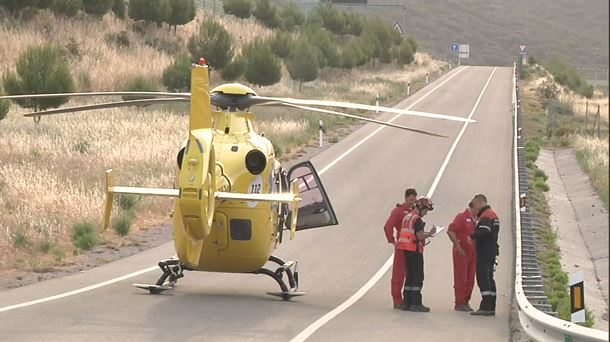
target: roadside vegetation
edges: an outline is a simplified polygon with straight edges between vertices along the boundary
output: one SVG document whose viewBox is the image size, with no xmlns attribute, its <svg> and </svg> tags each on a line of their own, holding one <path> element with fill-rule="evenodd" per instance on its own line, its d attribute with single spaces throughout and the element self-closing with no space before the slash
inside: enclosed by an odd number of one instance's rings
<svg viewBox="0 0 610 342">
<path fill-rule="evenodd" d="M 562 269 L 557 237 L 550 224 L 550 213 L 544 193 L 550 189 L 546 182 L 548 178 L 535 164 L 541 148 L 574 147 L 584 170 L 589 174 L 607 208 L 608 202 L 608 113 L 607 101 L 601 94 L 585 91 L 590 87 L 566 65 L 567 70 L 558 70 L 559 74 L 566 73 L 577 79 L 574 83 L 578 87 L 568 87 L 557 83 L 554 77 L 541 66 L 535 64 L 522 66 L 522 102 L 524 117 L 524 125 L 526 160 L 529 171 L 529 184 L 528 201 L 532 209 L 534 220 L 533 224 L 538 236 L 539 250 L 538 256 L 544 277 L 545 290 L 554 309 L 563 320 L 570 320 L 569 277 Z M 588 101 L 592 107 L 600 103 L 600 112 L 595 125 L 601 125 L 599 138 L 596 131 L 590 129 L 592 125 L 591 113 L 581 112 L 580 101 Z M 592 327 L 595 319 L 587 309 L 586 314 L 586 326 Z M 605 100 L 607 106 L 601 107 Z"/>
<path fill-rule="evenodd" d="M 294 6 L 276 7 L 270 4 L 267 10 L 276 13 L 275 17 L 250 7 L 254 20 L 200 13 L 191 21 L 138 17 L 136 13 L 119 9 L 121 1 L 101 1 L 97 14 L 66 8 L 0 8 L 0 40 L 12 49 L 0 49 L 0 93 L 13 93 L 59 91 L 62 84 L 79 91 L 144 90 L 188 90 L 190 63 L 199 60 L 198 51 L 210 51 L 218 44 L 224 54 L 205 53 L 208 63 L 218 63 L 212 73 L 212 86 L 231 80 L 247 84 L 263 95 L 317 98 L 373 104 L 378 93 L 382 105 L 393 105 L 405 96 L 407 83 L 411 83 L 411 93 L 421 88 L 427 73 L 434 79 L 445 69 L 444 64 L 416 51 L 416 42 L 393 34 L 391 29 L 354 15 L 348 15 L 327 6 L 321 7 L 311 19 Z M 188 129 L 187 106 L 183 105 L 108 110 L 44 117 L 38 125 L 20 115 L 33 110 L 67 104 L 33 101 L 24 103 L 30 110 L 8 101 L 0 101 L 0 181 L 0 226 L 5 228 L 0 233 L 0 272 L 42 269 L 75 262 L 83 252 L 96 247 L 138 243 L 129 239 L 134 232 L 168 223 L 172 200 L 120 196 L 109 229 L 100 233 L 104 194 L 104 169 L 118 169 L 117 183 L 156 187 L 173 187 L 175 155 Z M 300 156 L 307 147 L 315 145 L 319 119 L 325 120 L 328 142 L 335 142 L 355 124 L 351 120 L 295 111 L 266 109 L 257 113 L 257 128 L 273 141 L 279 159 L 285 160 Z M 264 52 L 276 57 L 280 71 L 278 80 L 261 80 L 265 75 L 245 75 L 250 61 L 246 53 L 253 44 L 265 44 Z M 38 90 L 28 75 L 29 67 L 19 68 L 19 63 L 37 63 L 26 57 L 39 52 L 43 41 L 43 51 L 54 59 L 51 68 L 62 75 L 41 83 L 54 84 L 51 89 Z M 292 44 L 296 42 L 312 45 L 308 67 L 296 67 Z M 71 99 L 68 105 L 118 101 L 119 97 L 99 99 Z M 369 50 L 365 49 L 377 35 L 386 37 L 385 43 Z M 39 7 L 51 4 L 69 6 L 73 1 L 40 2 Z M 106 10 L 102 3 L 114 4 Z M 243 17 L 246 10 L 235 9 Z M 277 27 L 271 23 L 281 18 Z M 347 56 L 360 56 L 356 61 Z"/>
</svg>

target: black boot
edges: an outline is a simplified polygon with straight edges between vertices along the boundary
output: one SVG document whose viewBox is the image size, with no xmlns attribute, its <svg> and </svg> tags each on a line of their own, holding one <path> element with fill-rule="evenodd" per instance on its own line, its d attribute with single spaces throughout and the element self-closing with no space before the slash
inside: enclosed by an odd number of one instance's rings
<svg viewBox="0 0 610 342">
<path fill-rule="evenodd" d="M 404 299 L 402 309 L 406 311 L 410 311 L 410 309 L 412 301 L 412 291 L 410 290 L 405 290 L 403 294 Z"/>
<path fill-rule="evenodd" d="M 495 314 L 495 310 L 492 310 L 491 304 L 492 298 L 488 295 L 483 295 L 482 298 L 481 304 L 479 310 L 470 313 L 471 315 L 480 316 L 494 316 Z"/>
<path fill-rule="evenodd" d="M 422 302 L 422 296 L 420 291 L 412 291 L 412 300 L 411 304 L 410 311 L 415 312 L 429 312 L 430 308 L 423 305 Z"/>
</svg>

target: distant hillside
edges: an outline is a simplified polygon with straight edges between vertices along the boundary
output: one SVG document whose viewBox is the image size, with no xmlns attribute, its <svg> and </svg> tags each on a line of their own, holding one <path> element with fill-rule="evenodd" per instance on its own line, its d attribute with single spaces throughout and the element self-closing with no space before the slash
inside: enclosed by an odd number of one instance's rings
<svg viewBox="0 0 610 342">
<path fill-rule="evenodd" d="M 518 54 L 519 44 L 527 44 L 529 52 L 534 54 L 537 59 L 546 60 L 559 56 L 578 68 L 590 79 L 607 79 L 608 70 L 609 8 L 609 0 L 369 0 L 366 7 L 355 5 L 344 5 L 340 7 L 383 17 L 391 24 L 400 23 L 407 35 L 415 37 L 422 49 L 440 58 L 448 58 L 452 56 L 450 49 L 452 43 L 469 43 L 471 56 L 468 64 L 485 65 L 509 65 Z M 305 7 L 310 8 L 317 0 L 298 0 Z"/>
</svg>

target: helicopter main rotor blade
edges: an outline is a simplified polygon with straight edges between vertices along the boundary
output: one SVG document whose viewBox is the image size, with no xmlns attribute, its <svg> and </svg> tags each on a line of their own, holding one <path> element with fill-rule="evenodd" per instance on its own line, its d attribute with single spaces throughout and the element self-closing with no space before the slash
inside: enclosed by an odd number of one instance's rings
<svg viewBox="0 0 610 342">
<path fill-rule="evenodd" d="M 312 107 L 298 105 L 287 103 L 283 103 L 282 106 L 286 106 L 305 110 L 341 116 L 350 118 L 374 123 L 401 129 L 417 133 L 439 137 L 447 138 L 446 136 L 422 130 L 412 128 L 383 121 L 368 118 L 345 113 L 324 109 Z M 262 105 L 264 106 L 272 106 L 281 105 L 278 103 L 271 103 L 267 104 Z"/>
<path fill-rule="evenodd" d="M 187 102 L 191 99 L 177 98 L 162 98 L 158 99 L 145 99 L 125 101 L 104 103 L 100 104 L 88 105 L 55 109 L 48 110 L 24 114 L 25 117 L 34 117 L 66 113 L 72 113 L 91 110 L 123 107 L 132 106 L 137 106 L 168 103 L 179 102 Z"/>
<path fill-rule="evenodd" d="M 251 96 L 252 100 L 252 105 L 261 105 L 268 102 L 281 103 L 287 103 L 295 105 L 317 106 L 336 107 L 341 108 L 356 109 L 372 111 L 386 112 L 399 114 L 416 116 L 447 120 L 463 122 L 476 122 L 475 120 L 459 117 L 441 114 L 432 113 L 394 108 L 353 103 L 334 101 L 311 100 L 305 99 L 284 98 L 259 96 Z"/>
<path fill-rule="evenodd" d="M 126 91 L 122 91 L 118 92 L 92 92 L 70 93 L 52 93 L 46 94 L 12 95 L 0 96 L 0 99 L 8 99 L 12 100 L 21 99 L 49 98 L 60 97 L 76 97 L 99 96 L 146 96 L 159 97 L 186 98 L 190 98 L 190 93 L 182 93 L 160 92 L 148 92 Z"/>
</svg>

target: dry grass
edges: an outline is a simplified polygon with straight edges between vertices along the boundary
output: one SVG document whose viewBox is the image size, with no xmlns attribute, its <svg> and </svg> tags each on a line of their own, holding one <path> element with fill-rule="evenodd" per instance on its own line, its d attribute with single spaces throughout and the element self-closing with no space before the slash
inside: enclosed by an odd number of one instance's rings
<svg viewBox="0 0 610 342">
<path fill-rule="evenodd" d="M 71 242 L 72 226 L 77 222 L 90 221 L 100 226 L 104 194 L 104 170 L 111 168 L 119 171 L 118 183 L 143 186 L 173 187 L 175 155 L 187 132 L 188 120 L 183 108 L 149 109 L 120 109 L 45 117 L 39 125 L 20 116 L 26 111 L 13 105 L 7 118 L 0 123 L 0 213 L 0 271 L 5 272 L 15 269 L 33 269 L 79 253 Z M 13 68 L 19 55 L 29 46 L 50 43 L 69 50 L 68 43 L 73 38 L 78 53 L 71 55 L 70 62 L 79 90 L 117 90 L 133 77 L 141 75 L 159 82 L 162 71 L 174 57 L 145 43 L 152 38 L 162 41 L 184 43 L 198 27 L 196 22 L 179 28 L 177 37 L 165 29 L 150 28 L 143 36 L 132 31 L 131 25 L 107 15 L 102 20 L 85 17 L 74 20 L 55 18 L 52 14 L 44 13 L 17 29 L 11 18 L 0 23 L 0 43 L 12 49 L 0 49 L 0 72 Z M 399 70 L 392 66 L 368 67 L 352 70 L 325 70 L 320 79 L 303 85 L 303 91 L 298 94 L 298 84 L 289 79 L 286 69 L 282 81 L 273 86 L 254 88 L 261 94 L 351 101 L 370 103 L 378 93 L 390 99 L 402 95 L 405 83 L 421 78 L 427 73 L 436 74 L 443 65 L 426 55 L 416 54 L 417 63 Z M 318 118 L 323 117 L 329 130 L 346 125 L 344 119 L 292 111 L 268 109 L 258 115 L 257 128 L 268 136 L 287 159 L 291 152 L 315 139 Z M 132 230 L 145 229 L 160 221 L 170 223 L 167 213 L 171 208 L 171 200 L 150 198 L 138 204 L 139 215 Z M 237 44 L 245 44 L 257 36 L 269 35 L 270 31 L 252 22 L 225 17 L 220 19 L 237 38 Z M 118 49 L 106 36 L 127 31 L 131 46 Z M 45 244 L 51 244 L 58 253 L 53 261 L 53 255 L 40 252 Z M 114 244 L 119 238 L 110 228 L 102 237 Z M 89 100 L 74 100 L 80 104 Z M 220 82 L 213 77 L 213 84 Z"/>
</svg>

